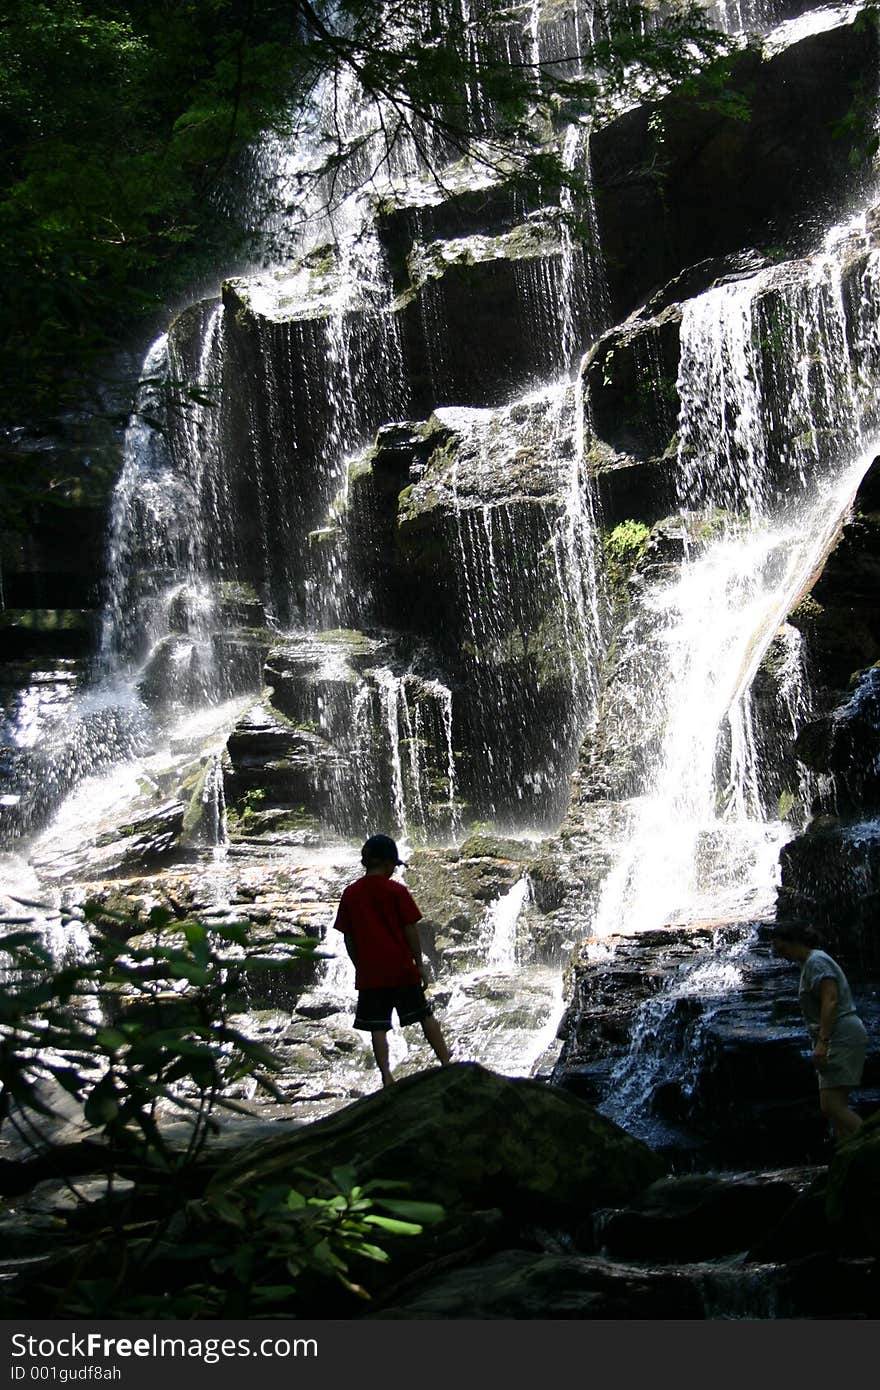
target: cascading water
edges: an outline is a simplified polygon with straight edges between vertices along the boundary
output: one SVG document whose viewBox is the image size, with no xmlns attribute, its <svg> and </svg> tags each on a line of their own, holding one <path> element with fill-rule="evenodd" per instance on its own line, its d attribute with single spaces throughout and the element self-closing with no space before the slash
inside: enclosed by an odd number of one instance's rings
<svg viewBox="0 0 880 1390">
<path fill-rule="evenodd" d="M 597 537 L 598 508 L 586 475 L 584 383 L 575 370 L 580 351 L 607 326 L 609 302 L 594 207 L 563 190 L 546 242 L 544 209 L 503 212 L 534 236 L 541 254 L 512 255 L 508 229 L 477 248 L 487 261 L 511 253 L 510 284 L 534 373 L 562 379 L 493 410 L 465 409 L 444 394 L 465 343 L 449 333 L 443 273 L 409 291 L 420 300 L 407 318 L 374 228 L 375 194 L 417 219 L 441 200 L 436 185 L 425 195 L 429 166 L 452 158 L 442 141 L 421 150 L 403 135 L 383 165 L 367 135 L 372 117 L 351 74 L 319 91 L 307 138 L 294 152 L 270 141 L 257 156 L 297 212 L 267 228 L 277 258 L 267 270 L 226 283 L 222 302 L 192 306 L 150 352 L 117 492 L 111 541 L 112 591 L 102 641 L 106 662 L 125 667 L 175 745 L 174 786 L 200 801 L 207 847 L 223 848 L 224 742 L 243 705 L 271 684 L 274 722 L 255 734 L 274 741 L 289 784 L 275 809 L 276 854 L 319 779 L 319 834 L 387 828 L 412 841 L 446 841 L 482 815 L 546 825 L 558 820 L 578 742 L 594 717 L 606 626 Z M 644 735 L 625 845 L 600 898 L 593 933 L 764 910 L 784 827 L 775 818 L 775 771 L 763 759 L 767 720 L 793 728 L 807 707 L 794 633 L 781 624 L 831 537 L 863 466 L 852 422 L 879 363 L 876 317 L 866 306 L 877 257 L 864 268 L 862 297 L 842 291 L 840 249 L 830 249 L 787 283 L 772 273 L 714 290 L 687 306 L 682 332 L 678 462 L 685 562 L 675 580 L 651 587 L 630 635 L 641 676 L 617 693 Z M 353 584 L 353 529 L 363 497 L 364 450 L 380 423 L 405 419 L 415 398 L 406 379 L 417 319 L 425 341 L 414 384 L 457 446 L 449 477 L 424 482 L 424 456 L 395 491 L 396 521 L 407 520 L 401 493 L 437 490 L 448 505 L 436 536 L 454 638 L 439 657 L 382 629 L 388 618 L 370 587 Z M 455 980 L 449 1007 L 472 1055 L 506 1067 L 530 1067 L 559 997 L 557 972 L 532 985 L 513 948 L 517 922 L 529 911 L 523 880 L 493 909 L 482 961 Z M 581 44 L 605 35 L 614 6 L 574 6 L 570 15 L 535 4 L 514 15 L 495 47 L 578 74 Z M 154 805 L 169 784 L 169 758 L 134 761 L 103 787 L 123 825 L 148 783 Z M 75 825 L 98 840 L 104 827 L 89 811 L 99 789 L 90 783 L 37 848 L 42 863 L 62 866 Z M 319 111 L 323 101 L 344 145 L 361 149 L 331 200 L 324 179 L 305 200 L 297 192 L 328 151 Z M 589 181 L 587 125 L 577 120 L 557 132 L 565 168 Z M 752 680 L 771 642 L 779 655 L 771 715 L 754 701 Z M 460 164 L 442 194 L 493 193 L 491 177 Z M 728 28 L 767 27 L 775 7 L 726 6 Z M 246 756 L 234 770 L 239 826 L 261 815 L 248 801 Z M 455 7 L 473 54 L 482 53 L 479 5 Z M 466 269 L 474 246 L 450 236 L 427 242 Z M 476 128 L 490 124 L 491 108 L 476 79 L 467 101 Z M 484 1022 L 498 995 L 505 1005 L 492 1038 Z M 586 247 L 573 230 L 573 213 L 590 227 Z M 205 728 L 184 730 L 180 720 L 202 717 Z M 239 833 L 255 859 L 260 838 Z M 348 644 L 346 661 L 324 660 Z"/>
<path fill-rule="evenodd" d="M 878 312 L 866 312 L 878 252 L 865 248 L 861 219 L 830 234 L 824 251 L 811 261 L 714 289 L 685 306 L 681 337 L 678 478 L 683 558 L 678 574 L 649 582 L 629 635 L 639 644 L 637 661 L 621 662 L 630 678 L 615 695 L 621 709 L 638 712 L 633 747 L 642 741 L 623 841 L 600 895 L 590 931 L 597 937 L 713 922 L 748 923 L 772 914 L 780 848 L 793 831 L 779 816 L 783 799 L 808 809 L 811 789 L 804 769 L 784 760 L 794 731 L 810 711 L 797 633 L 784 622 L 822 564 L 877 448 L 861 424 L 873 414 L 872 394 L 860 388 L 860 367 L 867 340 L 852 328 Z M 684 1091 L 709 1015 L 700 1011 L 683 1032 L 680 997 L 693 981 L 679 970 L 666 990 L 643 1005 L 635 1018 L 630 1050 L 612 1075 L 603 1108 L 624 1124 L 643 1126 L 650 1095 L 659 1079 Z M 710 999 L 737 987 L 735 959 L 722 947 L 702 969 L 712 972 Z M 772 688 L 756 701 L 753 683 L 773 643 Z M 857 247 L 864 255 L 853 277 L 851 256 Z M 735 936 L 733 954 L 742 949 L 742 936 Z"/>
<path fill-rule="evenodd" d="M 503 897 L 498 900 L 487 913 L 487 928 L 490 935 L 486 962 L 490 967 L 510 969 L 516 965 L 516 925 L 529 893 L 528 879 L 524 877 Z"/>
<path fill-rule="evenodd" d="M 767 648 L 823 558 L 871 457 L 862 440 L 840 273 L 854 228 L 831 235 L 828 248 L 788 283 L 769 273 L 711 291 L 686 306 L 681 335 L 678 477 L 682 510 L 693 519 L 679 576 L 648 591 L 644 607 L 655 638 L 634 669 L 646 682 L 625 696 L 627 706 L 646 710 L 656 752 L 645 759 L 628 842 L 602 893 L 593 928 L 597 934 L 654 927 L 719 910 L 715 877 L 720 862 L 743 894 L 740 905 L 759 914 L 769 908 L 767 868 L 790 831 L 769 819 L 757 779 L 749 688 Z M 793 723 L 792 702 L 803 703 L 803 684 L 789 674 L 780 687 L 775 715 Z"/>
</svg>

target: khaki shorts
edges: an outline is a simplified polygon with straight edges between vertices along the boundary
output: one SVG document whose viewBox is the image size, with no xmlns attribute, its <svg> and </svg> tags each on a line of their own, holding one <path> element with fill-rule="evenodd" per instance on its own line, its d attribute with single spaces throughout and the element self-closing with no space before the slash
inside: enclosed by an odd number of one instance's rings
<svg viewBox="0 0 880 1390">
<path fill-rule="evenodd" d="M 855 1088 L 861 1084 L 867 1048 L 867 1036 L 863 1029 L 847 1027 L 848 1036 L 837 1040 L 833 1035 L 829 1044 L 826 1063 L 821 1069 L 817 1069 L 818 1083 L 820 1089 L 840 1088 Z"/>
</svg>

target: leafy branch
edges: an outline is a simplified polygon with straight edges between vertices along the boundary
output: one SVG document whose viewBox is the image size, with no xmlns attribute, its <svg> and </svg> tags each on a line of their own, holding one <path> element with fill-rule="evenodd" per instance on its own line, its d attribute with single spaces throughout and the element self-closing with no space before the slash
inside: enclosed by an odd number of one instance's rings
<svg viewBox="0 0 880 1390">
<path fill-rule="evenodd" d="M 189 1317 L 276 1315 L 295 1311 L 303 1284 L 330 1280 L 361 1300 L 370 1296 L 354 1265 L 388 1264 L 385 1239 L 415 1235 L 444 1216 L 441 1208 L 393 1194 L 401 1184 L 357 1183 L 353 1169 L 339 1168 L 328 1177 L 298 1169 L 295 1184 L 257 1184 L 245 1191 L 227 1190 L 208 1142 L 223 1109 L 254 1113 L 228 1094 L 245 1080 L 277 1099 L 280 1061 L 230 1021 L 241 1006 L 242 978 L 249 968 L 280 969 L 317 954 L 315 940 L 292 933 L 274 935 L 270 948 L 252 940 L 252 926 L 246 922 L 209 923 L 154 907 L 146 927 L 93 903 L 81 914 L 91 942 L 85 959 L 56 962 L 38 931 L 13 931 L 0 938 L 0 952 L 10 963 L 0 1002 L 0 1128 L 11 1129 L 24 1157 L 0 1162 L 0 1191 L 19 1195 L 47 1177 L 63 1181 L 73 1200 L 66 1227 L 37 1266 L 26 1265 L 5 1291 L 9 1317 L 40 1309 L 41 1315 Z M 56 1124 L 62 1099 L 74 1102 L 79 1118 L 77 1143 L 58 1142 Z M 75 1180 L 99 1174 L 98 1195 Z M 182 1143 L 174 1118 L 186 1120 Z"/>
</svg>

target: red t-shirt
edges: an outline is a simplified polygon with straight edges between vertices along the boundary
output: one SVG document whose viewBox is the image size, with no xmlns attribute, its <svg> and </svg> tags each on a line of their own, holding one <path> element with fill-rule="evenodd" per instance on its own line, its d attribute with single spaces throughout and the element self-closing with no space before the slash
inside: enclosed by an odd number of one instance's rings
<svg viewBox="0 0 880 1390">
<path fill-rule="evenodd" d="M 343 890 L 334 926 L 353 938 L 356 955 L 356 985 L 358 989 L 404 986 L 420 983 L 420 973 L 404 933 L 404 927 L 416 923 L 423 915 L 404 884 L 380 874 L 365 874 Z"/>
</svg>

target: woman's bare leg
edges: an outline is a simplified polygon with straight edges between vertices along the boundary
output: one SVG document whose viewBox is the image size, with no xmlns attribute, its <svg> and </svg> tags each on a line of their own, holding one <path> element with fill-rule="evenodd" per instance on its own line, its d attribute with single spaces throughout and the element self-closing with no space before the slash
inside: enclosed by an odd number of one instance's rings
<svg viewBox="0 0 880 1390">
<path fill-rule="evenodd" d="M 840 1087 L 820 1089 L 820 1108 L 823 1115 L 831 1124 L 835 1138 L 841 1139 L 852 1136 L 861 1128 L 863 1120 L 848 1107 L 848 1089 Z"/>
</svg>

